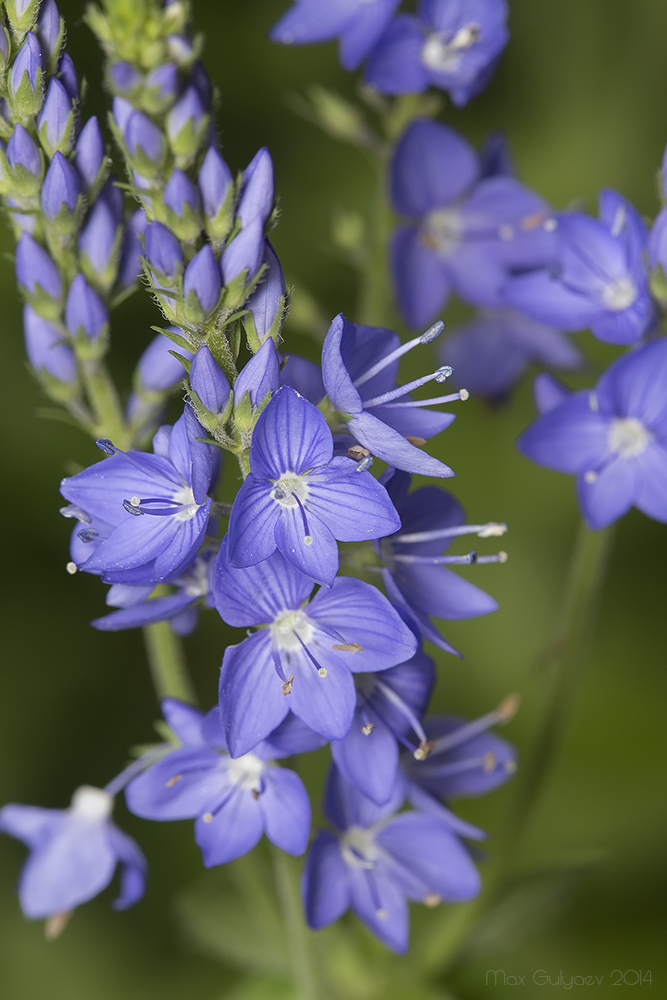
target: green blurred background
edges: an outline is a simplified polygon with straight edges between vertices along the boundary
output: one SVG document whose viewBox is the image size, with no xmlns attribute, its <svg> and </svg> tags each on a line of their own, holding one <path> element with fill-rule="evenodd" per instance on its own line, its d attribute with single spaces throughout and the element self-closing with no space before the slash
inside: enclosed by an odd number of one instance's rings
<svg viewBox="0 0 667 1000">
<path fill-rule="evenodd" d="M 587 992 L 600 998 L 626 992 L 667 996 L 664 907 L 667 885 L 664 725 L 666 528 L 633 512 L 619 525 L 595 637 L 564 744 L 526 838 L 512 892 L 476 935 L 446 983 L 423 994 L 400 982 L 400 962 L 361 939 L 366 952 L 356 983 L 370 1000 L 381 996 L 478 998 L 499 992 L 540 998 L 564 987 L 534 984 L 533 972 L 604 978 Z M 99 456 L 83 434 L 39 414 L 45 406 L 24 362 L 19 302 L 13 280 L 11 239 L 1 231 L 3 325 L 2 443 L 6 506 L 4 531 L 0 799 L 62 808 L 79 783 L 104 784 L 127 760 L 129 746 L 150 740 L 158 713 L 139 634 L 99 635 L 86 624 L 103 610 L 103 589 L 94 578 L 65 574 L 69 525 L 59 517 L 59 478 Z M 657 211 L 655 176 L 667 137 L 667 7 L 663 0 L 510 0 L 512 38 L 489 90 L 447 119 L 476 143 L 493 127 L 508 132 L 522 179 L 560 208 L 578 202 L 593 212 L 599 187 L 614 186 L 649 216 Z M 224 1000 L 292 996 L 260 935 L 268 912 L 230 894 L 249 874 L 242 865 L 204 875 L 189 824 L 149 824 L 127 815 L 120 802 L 115 816 L 147 853 L 152 870 L 147 896 L 134 910 L 118 915 L 109 908 L 110 893 L 78 910 L 62 939 L 47 945 L 41 925 L 23 920 L 13 891 L 25 849 L 7 838 L 0 839 L 0 997 L 4 1000 L 117 1000 Z M 533 416 L 529 388 L 524 384 L 507 407 L 495 411 L 472 399 L 433 449 L 458 471 L 452 487 L 473 520 L 506 520 L 508 564 L 471 569 L 467 575 L 498 598 L 502 609 L 488 618 L 451 624 L 445 632 L 466 658 L 441 656 L 437 707 L 470 716 L 484 713 L 510 691 L 522 692 L 522 710 L 504 733 L 525 753 L 535 726 L 544 682 L 540 657 L 553 630 L 578 519 L 572 479 L 531 466 L 515 453 L 512 441 Z M 225 157 L 234 170 L 246 164 L 260 145 L 268 145 L 274 158 L 282 216 L 274 241 L 297 300 L 315 298 L 327 319 L 342 310 L 355 319 L 356 275 L 330 243 L 332 219 L 341 207 L 364 213 L 371 197 L 372 173 L 360 154 L 331 140 L 293 112 L 293 98 L 314 80 L 353 97 L 355 81 L 339 68 L 333 45 L 290 50 L 267 43 L 266 31 L 287 6 L 287 0 L 203 0 L 195 7 L 196 27 L 206 35 L 205 63 L 222 97 L 218 119 Z M 78 2 L 61 5 L 68 24 L 68 49 L 91 88 L 84 112 L 105 114 L 99 96 L 101 59 Z M 214 702 L 225 630 L 210 614 L 186 648 L 203 706 Z M 138 293 L 116 315 L 116 344 L 129 365 L 147 343 L 157 313 L 146 295 Z M 248 991 L 245 973 L 228 958 L 242 920 L 249 920 L 276 980 Z M 509 786 L 483 800 L 457 803 L 459 813 L 490 830 L 490 855 L 512 800 Z M 316 355 L 301 326 L 287 321 L 287 347 Z M 523 988 L 485 984 L 489 968 L 526 979 Z M 210 910 L 215 923 L 207 939 L 186 927 Z M 419 935 L 443 917 L 437 910 L 417 917 Z M 634 985 L 634 970 L 651 971 L 653 984 Z M 599 346 L 592 353 L 600 366 L 613 356 Z M 613 987 L 612 970 L 629 973 L 621 987 Z M 260 963 L 250 946 L 246 966 Z"/>
</svg>

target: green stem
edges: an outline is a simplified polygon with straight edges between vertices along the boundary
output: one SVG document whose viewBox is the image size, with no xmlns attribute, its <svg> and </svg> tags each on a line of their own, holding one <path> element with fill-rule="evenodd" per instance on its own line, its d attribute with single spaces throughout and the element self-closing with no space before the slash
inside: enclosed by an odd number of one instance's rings
<svg viewBox="0 0 667 1000">
<path fill-rule="evenodd" d="M 451 912 L 448 917 L 425 942 L 419 960 L 433 973 L 446 971 L 458 960 L 472 929 L 482 915 L 501 897 L 513 867 L 522 839 L 532 819 L 562 743 L 574 702 L 583 664 L 587 657 L 613 537 L 613 527 L 592 533 L 582 522 L 579 529 L 565 587 L 559 623 L 546 655 L 547 686 L 542 716 L 533 738 L 533 745 L 526 757 L 516 780 L 507 823 L 498 844 L 494 861 L 486 872 L 484 890 L 476 900 Z"/>
<path fill-rule="evenodd" d="M 103 362 L 84 361 L 79 365 L 87 396 L 94 415 L 96 435 L 108 438 L 118 447 L 125 448 L 130 444 L 129 433 L 115 386 Z"/>
<path fill-rule="evenodd" d="M 187 670 L 181 641 L 168 622 L 160 622 L 143 628 L 143 632 L 152 680 L 159 700 L 169 696 L 196 705 L 196 697 Z"/>
<path fill-rule="evenodd" d="M 323 1000 L 322 992 L 318 988 L 314 964 L 309 950 L 308 932 L 303 919 L 299 889 L 291 868 L 290 860 L 284 852 L 272 845 L 271 850 L 278 899 L 287 934 L 295 986 L 295 1000 Z"/>
</svg>

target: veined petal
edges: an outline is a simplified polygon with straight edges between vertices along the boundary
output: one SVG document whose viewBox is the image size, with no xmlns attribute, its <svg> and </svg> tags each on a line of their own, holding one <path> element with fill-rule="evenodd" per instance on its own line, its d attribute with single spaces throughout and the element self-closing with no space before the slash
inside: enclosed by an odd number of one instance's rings
<svg viewBox="0 0 667 1000">
<path fill-rule="evenodd" d="M 591 391 L 582 391 L 566 397 L 563 402 L 537 419 L 518 440 L 517 447 L 526 457 L 544 466 L 568 473 L 581 473 L 598 468 L 610 454 L 608 439 L 609 418 L 590 408 Z"/>
<path fill-rule="evenodd" d="M 301 887 L 304 908 L 309 926 L 316 929 L 326 926 L 337 920 L 346 911 L 350 904 L 350 896 L 346 865 L 342 858 L 337 838 L 325 831 L 321 831 L 317 836 L 308 855 L 303 874 Z"/>
<path fill-rule="evenodd" d="M 270 636 L 266 630 L 252 635 L 236 646 L 227 647 L 223 659 L 219 688 L 221 716 L 224 724 L 230 753 L 234 758 L 250 751 L 279 725 L 291 707 L 289 697 L 282 694 L 281 685 L 274 668 Z"/>
<path fill-rule="evenodd" d="M 395 738 L 387 727 L 374 713 L 370 712 L 375 728 L 366 736 L 362 730 L 366 724 L 364 717 L 357 708 L 348 734 L 344 739 L 331 743 L 331 749 L 334 762 L 346 781 L 352 784 L 376 803 L 381 804 L 388 802 L 393 793 L 398 771 L 398 746 Z"/>
<path fill-rule="evenodd" d="M 579 476 L 577 483 L 579 497 L 584 518 L 589 527 L 595 530 L 608 526 L 626 513 L 633 504 L 636 491 L 636 460 L 618 457 L 610 462 L 596 477 L 593 482 L 588 482 L 585 476 Z"/>
<path fill-rule="evenodd" d="M 390 949 L 403 955 L 408 949 L 408 908 L 404 894 L 391 877 L 385 865 L 379 864 L 373 870 L 347 868 L 350 885 L 351 907 L 375 935 Z"/>
<path fill-rule="evenodd" d="M 325 339 L 322 350 L 322 374 L 324 386 L 327 394 L 334 407 L 338 410 L 345 413 L 360 413 L 363 405 L 361 397 L 354 385 L 342 358 L 343 338 L 353 336 L 355 327 L 341 314 L 335 317 L 330 326 Z"/>
<path fill-rule="evenodd" d="M 421 329 L 437 317 L 446 304 L 452 287 L 450 272 L 446 264 L 433 249 L 424 243 L 419 229 L 408 226 L 396 228 L 392 237 L 390 249 L 392 270 L 398 305 L 407 324 L 414 329 Z"/>
<path fill-rule="evenodd" d="M 300 777 L 289 769 L 275 767 L 267 770 L 265 777 L 265 786 L 259 800 L 260 805 L 264 813 L 265 830 L 268 837 L 275 845 L 288 853 L 295 855 L 302 855 L 307 847 L 310 833 L 311 817 L 310 799 Z"/>
<path fill-rule="evenodd" d="M 328 587 L 332 584 L 339 567 L 338 548 L 335 539 L 324 518 L 319 517 L 314 511 L 311 516 L 309 496 L 307 517 L 308 523 L 308 536 L 306 532 L 302 515 L 298 507 L 282 509 L 276 523 L 275 532 L 276 545 L 288 563 L 313 580 Z"/>
<path fill-rule="evenodd" d="M 430 119 L 417 119 L 406 129 L 396 148 L 391 167 L 390 180 L 392 202 L 396 211 L 410 216 L 421 217 L 432 209 L 445 206 L 461 197 L 476 182 L 479 169 L 476 153 L 470 144 L 452 128 Z"/>
<path fill-rule="evenodd" d="M 202 852 L 203 860 L 206 867 L 224 864 L 249 852 L 259 841 L 264 831 L 264 815 L 259 803 L 252 795 L 250 791 L 238 787 L 223 806 L 213 814 L 211 819 L 200 817 L 195 822 L 195 839 Z"/>
<path fill-rule="evenodd" d="M 252 474 L 259 478 L 277 479 L 282 473 L 291 472 L 300 474 L 327 463 L 333 455 L 333 440 L 325 419 L 319 410 L 289 386 L 282 386 L 274 395 L 260 416 L 253 433 L 250 460 Z"/>
<path fill-rule="evenodd" d="M 399 563 L 391 571 L 397 585 L 401 590 L 409 604 L 429 616 L 451 620 L 457 620 L 480 616 L 497 610 L 498 604 L 491 596 L 467 580 L 443 566 L 423 564 L 409 564 Z"/>
<path fill-rule="evenodd" d="M 335 457 L 325 469 L 309 477 L 308 511 L 314 511 L 328 526 L 336 539 L 343 541 L 353 541 L 379 538 L 400 529 L 400 519 L 384 487 L 367 471 L 358 471 L 355 462 L 343 457 Z"/>
<path fill-rule="evenodd" d="M 235 499 L 229 521 L 228 543 L 229 547 L 229 558 L 233 565 L 242 566 L 251 566 L 268 558 L 276 548 L 275 527 L 280 515 L 280 506 L 270 495 L 272 484 L 265 479 L 257 479 L 252 474 L 245 479 Z"/>
<path fill-rule="evenodd" d="M 203 738 L 202 729 L 205 716 L 202 712 L 193 706 L 174 698 L 169 698 L 162 699 L 161 708 L 165 722 L 183 744 L 189 746 L 198 746 L 203 745 L 208 741 Z"/>
<path fill-rule="evenodd" d="M 646 427 L 667 434 L 667 395 L 664 390 L 667 383 L 667 339 L 660 338 L 625 355 L 612 364 L 602 376 L 596 389 L 601 411 L 606 414 L 618 417 L 637 417 Z"/>
<path fill-rule="evenodd" d="M 230 784 L 221 755 L 212 749 L 203 746 L 196 748 L 186 748 L 174 750 L 131 781 L 126 788 L 126 801 L 131 812 L 148 819 L 157 820 L 172 820 L 194 818 L 215 807 L 228 791 Z"/>
<path fill-rule="evenodd" d="M 346 653 L 338 653 L 338 660 L 323 656 L 321 648 L 314 644 L 308 644 L 318 663 L 327 670 L 326 676 L 320 676 L 317 669 L 304 652 L 294 655 L 289 670 L 295 674 L 290 700 L 289 708 L 313 729 L 330 740 L 342 739 L 349 731 L 353 716 L 356 699 L 354 684 L 349 666 L 345 662 Z"/>
<path fill-rule="evenodd" d="M 262 562 L 252 566 L 241 568 L 230 566 L 227 557 L 227 535 L 216 557 L 213 573 L 213 592 L 216 609 L 227 624 L 241 627 L 272 622 L 282 611 L 296 609 L 303 603 L 313 589 L 312 581 L 290 565 L 280 553 L 275 553 Z"/>
<path fill-rule="evenodd" d="M 179 480 L 172 465 L 160 456 L 133 452 L 133 463 L 128 462 L 123 455 L 113 455 L 93 465 L 74 476 L 63 480 L 61 484 L 61 493 L 68 500 L 96 518 L 114 526 L 125 521 L 127 514 L 123 507 L 123 499 L 134 497 L 153 497 L 160 488 L 170 496 L 184 484 Z"/>
<path fill-rule="evenodd" d="M 585 329 L 602 312 L 600 303 L 578 292 L 571 290 L 555 277 L 551 277 L 547 271 L 538 271 L 512 278 L 503 288 L 503 298 L 516 308 L 537 320 L 570 331 Z"/>
<path fill-rule="evenodd" d="M 147 877 L 147 865 L 145 857 L 134 841 L 113 824 L 108 824 L 107 829 L 107 834 L 110 846 L 117 858 L 120 866 L 120 889 L 119 896 L 111 903 L 114 909 L 125 909 L 135 904 L 144 894 Z"/>
<path fill-rule="evenodd" d="M 412 445 L 399 433 L 368 412 L 363 412 L 353 417 L 348 423 L 348 428 L 355 438 L 375 456 L 400 469 L 418 474 L 442 478 L 453 476 L 453 471 L 442 462 Z"/>
</svg>

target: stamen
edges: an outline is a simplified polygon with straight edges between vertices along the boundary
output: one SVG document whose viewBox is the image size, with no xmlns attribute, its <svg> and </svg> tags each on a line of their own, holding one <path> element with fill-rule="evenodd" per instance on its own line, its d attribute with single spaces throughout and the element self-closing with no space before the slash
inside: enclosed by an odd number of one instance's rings
<svg viewBox="0 0 667 1000">
<path fill-rule="evenodd" d="M 438 397 L 434 397 L 424 400 L 415 400 L 385 404 L 392 408 L 411 408 L 425 406 L 430 406 L 457 401 L 466 401 L 469 397 L 469 392 L 465 389 L 459 390 L 459 392 Z M 368 402 L 363 405 L 368 406 Z"/>
<path fill-rule="evenodd" d="M 414 436 L 406 436 L 406 440 L 414 446 L 417 447 L 422 447 L 426 444 L 426 439 L 422 437 Z"/>
<path fill-rule="evenodd" d="M 358 462 L 370 456 L 370 451 L 360 445 L 355 445 L 348 448 L 348 456 Z"/>
<path fill-rule="evenodd" d="M 129 500 L 125 499 L 123 502 L 123 506 L 126 511 L 131 514 L 135 516 L 141 516 L 144 512 L 139 509 L 138 506 L 132 504 Z"/>
<path fill-rule="evenodd" d="M 339 651 L 355 653 L 363 651 L 363 646 L 357 643 L 342 643 L 340 644 L 334 644 L 331 648 L 336 651 Z"/>
<path fill-rule="evenodd" d="M 70 560 L 66 565 L 66 570 L 68 574 L 73 575 L 77 573 L 78 567 L 76 563 Z"/>
<path fill-rule="evenodd" d="M 442 901 L 442 897 L 433 892 L 426 895 L 423 900 L 423 904 L 429 908 L 433 908 L 439 905 Z"/>
<path fill-rule="evenodd" d="M 211 823 L 212 822 L 214 818 L 214 814 L 210 812 L 207 812 L 202 815 L 202 818 L 203 822 L 207 823 Z"/>
<path fill-rule="evenodd" d="M 90 524 L 92 520 L 91 516 L 88 513 L 77 506 L 73 505 L 68 505 L 60 508 L 59 513 L 66 518 L 74 518 L 86 524 Z"/>
<path fill-rule="evenodd" d="M 461 525 L 428 531 L 409 533 L 400 533 L 396 535 L 396 541 L 402 544 L 409 544 L 448 538 L 468 534 L 475 534 L 481 538 L 485 538 L 501 536 L 508 530 L 507 525 L 503 523 L 490 522 L 482 525 Z"/>
<path fill-rule="evenodd" d="M 258 790 L 254 788 L 251 789 L 251 794 L 254 800 L 258 800 L 260 794 Z"/>
<path fill-rule="evenodd" d="M 424 761 L 433 750 L 435 745 L 433 740 L 428 740 L 426 741 L 422 741 L 412 755 L 417 761 Z"/>
<path fill-rule="evenodd" d="M 55 939 L 60 936 L 65 929 L 71 917 L 73 911 L 71 910 L 51 915 L 46 921 L 44 929 L 46 939 L 50 941 Z"/>
<path fill-rule="evenodd" d="M 444 328 L 444 322 L 438 321 L 423 334 L 400 346 L 394 351 L 384 357 L 355 380 L 353 384 L 357 388 L 365 383 L 387 367 L 387 366 L 407 353 L 417 346 L 428 343 L 437 338 Z"/>
<path fill-rule="evenodd" d="M 117 450 L 113 443 L 108 439 L 97 439 L 95 443 L 98 448 L 106 454 L 110 456 L 116 454 Z"/>
<path fill-rule="evenodd" d="M 372 732 L 376 727 L 374 723 L 370 722 L 361 728 L 362 734 L 366 736 L 370 736 Z"/>
<path fill-rule="evenodd" d="M 77 533 L 77 537 L 85 544 L 92 543 L 95 539 L 99 537 L 99 532 L 92 528 L 82 530 Z"/>
<path fill-rule="evenodd" d="M 165 788 L 169 788 L 173 787 L 176 783 L 182 779 L 183 775 L 182 774 L 178 774 L 173 776 L 165 783 Z"/>
<path fill-rule="evenodd" d="M 496 710 L 497 721 L 501 724 L 506 724 L 514 717 L 519 707 L 521 698 L 519 694 L 514 693 L 507 696 L 499 705 Z"/>
<path fill-rule="evenodd" d="M 503 563 L 507 561 L 507 552 L 501 551 L 495 555 L 479 556 L 475 549 L 466 554 L 459 556 L 420 556 L 402 553 L 392 553 L 390 561 L 397 563 L 431 565 L 467 565 L 492 563 L 496 562 Z"/>
<path fill-rule="evenodd" d="M 492 752 L 488 751 L 484 756 L 483 767 L 484 773 L 491 773 L 494 769 L 496 767 L 497 759 L 496 755 Z"/>
<path fill-rule="evenodd" d="M 385 404 L 401 397 L 426 384 L 431 381 L 442 383 L 452 374 L 453 369 L 448 366 L 443 366 L 430 374 L 414 380 L 411 382 L 380 395 L 369 400 L 364 400 L 364 409 L 371 407 Z"/>
<path fill-rule="evenodd" d="M 373 458 L 370 454 L 361 460 L 358 464 L 356 468 L 356 472 L 361 472 L 368 471 L 371 467 L 373 463 Z"/>
<path fill-rule="evenodd" d="M 294 674 L 290 674 L 286 682 L 282 683 L 282 694 L 285 696 L 291 694 L 294 678 Z"/>
<path fill-rule="evenodd" d="M 328 672 L 325 667 L 320 667 L 318 670 L 318 675 L 322 678 L 323 678 L 327 677 L 328 673 Z"/>
<path fill-rule="evenodd" d="M 507 724 L 519 708 L 520 697 L 516 694 L 511 694 L 505 698 L 495 710 L 477 719 L 462 725 L 448 734 L 437 738 L 434 742 L 433 753 L 437 754 L 446 752 L 453 748 L 462 744 L 497 724 Z"/>
<path fill-rule="evenodd" d="M 304 530 L 304 542 L 307 546 L 313 543 L 313 539 L 310 533 L 306 512 L 304 506 L 295 491 L 293 496 L 299 508 L 301 514 Z"/>
<path fill-rule="evenodd" d="M 375 687 L 379 689 L 392 706 L 398 709 L 408 721 L 413 731 L 417 736 L 421 744 L 425 745 L 429 742 L 425 732 L 419 720 L 409 705 L 387 684 L 375 677 Z M 410 746 L 405 739 L 399 734 L 394 734 L 406 745 Z M 375 711 L 379 713 L 376 706 L 374 706 Z M 387 727 L 393 731 L 393 727 L 389 726 Z"/>
</svg>

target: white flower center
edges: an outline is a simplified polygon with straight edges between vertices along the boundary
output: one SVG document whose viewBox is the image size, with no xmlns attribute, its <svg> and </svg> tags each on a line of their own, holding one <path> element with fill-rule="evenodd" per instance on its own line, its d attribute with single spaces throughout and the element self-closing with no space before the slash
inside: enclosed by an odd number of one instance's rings
<svg viewBox="0 0 667 1000">
<path fill-rule="evenodd" d="M 375 843 L 374 836 L 375 831 L 357 826 L 352 826 L 340 837 L 341 851 L 344 860 L 350 867 L 370 869 L 374 868 L 381 852 Z"/>
<path fill-rule="evenodd" d="M 638 291 L 634 283 L 627 277 L 623 277 L 612 284 L 605 286 L 602 291 L 602 300 L 604 305 L 609 309 L 613 311 L 621 311 L 629 307 L 634 302 L 638 295 Z"/>
<path fill-rule="evenodd" d="M 277 649 L 281 651 L 291 652 L 302 648 L 301 643 L 308 645 L 312 638 L 315 629 L 307 616 L 302 610 L 291 610 L 283 613 L 276 618 L 271 626 L 272 638 Z"/>
<path fill-rule="evenodd" d="M 436 72 L 457 72 L 463 55 L 480 38 L 480 27 L 475 23 L 471 23 L 462 27 L 452 36 L 448 37 L 449 33 L 433 33 L 428 36 L 422 49 L 421 58 L 422 62 L 427 68 Z"/>
<path fill-rule="evenodd" d="M 636 417 L 613 419 L 608 436 L 609 447 L 623 458 L 632 458 L 641 455 L 646 449 L 653 435 Z"/>
<path fill-rule="evenodd" d="M 459 244 L 463 226 L 459 210 L 452 208 L 439 208 L 430 213 L 426 218 L 422 231 L 421 237 L 424 244 L 444 255 L 450 255 Z"/>
<path fill-rule="evenodd" d="M 189 579 L 184 589 L 185 593 L 191 597 L 199 597 L 206 596 L 208 592 L 208 565 L 204 559 L 197 559 L 189 573 Z"/>
<path fill-rule="evenodd" d="M 72 814 L 78 818 L 90 821 L 101 822 L 109 818 L 113 807 L 113 797 L 104 790 L 85 785 L 78 788 L 73 795 L 70 810 Z"/>
<path fill-rule="evenodd" d="M 293 507 L 297 505 L 297 497 L 303 506 L 307 499 L 309 491 L 307 484 L 307 478 L 293 473 L 284 473 L 276 482 L 271 494 L 272 499 L 284 507 Z"/>
<path fill-rule="evenodd" d="M 172 499 L 176 503 L 183 505 L 182 509 L 173 515 L 176 520 L 183 521 L 189 520 L 195 516 L 200 507 L 195 501 L 194 495 L 191 487 L 184 486 L 175 492 Z"/>
<path fill-rule="evenodd" d="M 261 777 L 266 767 L 265 762 L 250 752 L 237 758 L 230 758 L 227 764 L 227 772 L 232 783 L 244 790 L 249 791 L 254 789 L 259 790 Z"/>
</svg>

